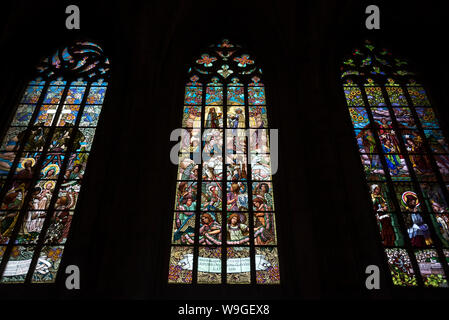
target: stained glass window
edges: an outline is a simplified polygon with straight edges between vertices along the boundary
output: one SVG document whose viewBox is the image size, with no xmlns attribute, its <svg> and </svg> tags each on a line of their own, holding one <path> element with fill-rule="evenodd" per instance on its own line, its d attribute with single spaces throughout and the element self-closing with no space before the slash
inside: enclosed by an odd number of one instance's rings
<svg viewBox="0 0 449 320">
<path fill-rule="evenodd" d="M 416 74 L 410 69 L 407 61 L 396 58 L 386 49 L 379 50 L 367 40 L 364 45 L 345 59 L 341 68 L 344 92 L 366 178 L 372 204 L 372 211 L 365 214 L 373 215 L 376 222 L 394 286 L 448 287 L 449 210 L 448 206 L 449 174 L 449 149 L 435 112 L 423 85 L 416 82 Z"/>
<path fill-rule="evenodd" d="M 274 197 L 271 164 L 268 115 L 264 84 L 261 80 L 262 72 L 252 56 L 239 46 L 224 40 L 220 44 L 211 46 L 195 60 L 189 72 L 185 90 L 183 113 L 181 121 L 183 130 L 180 146 L 174 208 L 170 213 L 173 223 L 168 278 L 168 283 L 195 284 L 280 284 Z"/>
<path fill-rule="evenodd" d="M 59 49 L 51 56 L 44 58 L 37 68 L 36 78 L 28 83 L 11 118 L 10 125 L 0 137 L 0 218 L 0 283 L 50 283 L 55 281 L 78 200 L 86 168 L 108 83 L 109 69 L 109 62 L 98 45 L 90 42 L 75 42 L 69 46 Z"/>
</svg>

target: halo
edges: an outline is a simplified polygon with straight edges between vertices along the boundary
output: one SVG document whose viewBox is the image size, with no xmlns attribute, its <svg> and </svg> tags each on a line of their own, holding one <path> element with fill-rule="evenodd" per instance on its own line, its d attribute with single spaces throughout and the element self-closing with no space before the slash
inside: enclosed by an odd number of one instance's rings
<svg viewBox="0 0 449 320">
<path fill-rule="evenodd" d="M 418 197 L 416 193 L 411 191 L 406 191 L 402 194 L 401 198 L 402 198 L 403 205 L 407 206 L 406 197 L 409 195 L 411 195 L 415 197 L 416 199 L 416 206 L 417 208 L 420 204 Z"/>
<path fill-rule="evenodd" d="M 47 181 L 44 185 L 44 189 L 47 189 L 47 185 L 50 184 L 52 185 L 52 189 L 54 189 L 55 185 L 55 182 L 51 180 L 49 181 Z"/>
<path fill-rule="evenodd" d="M 46 175 L 49 170 L 54 169 L 55 171 L 55 175 L 58 175 L 60 171 L 60 169 L 58 165 L 54 164 L 50 164 L 42 170 L 44 176 L 46 176 Z"/>
<path fill-rule="evenodd" d="M 22 168 L 25 168 L 25 164 L 27 161 L 31 161 L 32 162 L 32 166 L 33 168 L 36 162 L 37 161 L 33 158 L 26 158 L 22 160 L 21 164 Z"/>
</svg>

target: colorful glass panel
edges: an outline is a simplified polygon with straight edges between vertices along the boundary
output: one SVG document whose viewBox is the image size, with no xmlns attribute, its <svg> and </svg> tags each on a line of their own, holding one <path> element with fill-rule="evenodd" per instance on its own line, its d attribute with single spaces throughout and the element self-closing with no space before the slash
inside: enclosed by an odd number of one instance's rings
<svg viewBox="0 0 449 320">
<path fill-rule="evenodd" d="M 186 83 L 182 125 L 185 129 L 181 133 L 177 164 L 177 179 L 175 191 L 175 202 L 169 213 L 172 220 L 171 256 L 168 277 L 168 284 L 280 284 L 273 185 L 270 151 L 270 130 L 264 85 L 261 81 L 261 70 L 249 55 L 241 51 L 240 46 L 235 46 L 224 40 L 221 45 L 209 47 L 209 51 L 201 54 L 201 59 L 194 60 L 189 72 L 189 79 Z"/>
<path fill-rule="evenodd" d="M 357 50 L 342 64 L 342 83 L 361 159 L 368 185 L 379 232 L 391 273 L 393 285 L 411 287 L 421 286 L 432 287 L 447 287 L 447 276 L 444 270 L 448 270 L 447 257 L 439 256 L 442 248 L 449 248 L 449 236 L 448 187 L 440 182 L 449 180 L 449 148 L 443 133 L 439 128 L 438 118 L 428 99 L 424 87 L 409 79 L 410 72 L 398 67 L 404 64 L 384 49 L 379 50 L 368 40 L 362 50 Z M 360 92 L 354 83 L 364 83 L 364 92 Z M 375 75 L 375 81 L 365 75 Z M 365 109 L 365 104 L 371 107 Z"/>
<path fill-rule="evenodd" d="M 81 189 L 81 182 L 87 165 L 88 153 L 91 149 L 107 86 L 109 63 L 101 48 L 93 43 L 83 42 L 76 42 L 61 51 L 66 59 L 61 60 L 58 54 L 44 58 L 38 67 L 40 78 L 30 81 L 24 92 L 4 137 L 1 137 L 0 158 L 0 215 L 2 223 L 0 234 L 1 254 L 3 261 L 0 271 L 2 283 L 55 283 L 65 244 L 68 240 L 71 223 Z M 91 65 L 83 66 L 86 60 L 92 61 Z M 91 88 L 86 98 L 87 88 Z"/>
</svg>

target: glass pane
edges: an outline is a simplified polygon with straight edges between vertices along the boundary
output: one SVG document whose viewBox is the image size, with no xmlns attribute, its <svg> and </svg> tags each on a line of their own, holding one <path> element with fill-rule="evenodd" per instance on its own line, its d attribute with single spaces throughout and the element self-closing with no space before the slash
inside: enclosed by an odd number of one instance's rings
<svg viewBox="0 0 449 320">
<path fill-rule="evenodd" d="M 249 106 L 249 124 L 250 128 L 268 128 L 267 110 L 266 106 Z"/>
<path fill-rule="evenodd" d="M 406 88 L 408 92 L 412 101 L 413 106 L 430 106 L 430 102 L 427 98 L 425 90 L 421 87 L 410 86 Z"/>
<path fill-rule="evenodd" d="M 21 244 L 36 244 L 43 227 L 45 220 L 47 216 L 47 211 L 43 210 L 28 210 L 25 215 L 25 218 L 20 229 L 16 239 L 14 243 Z"/>
<path fill-rule="evenodd" d="M 42 105 L 38 113 L 37 117 L 35 121 L 35 125 L 46 126 L 51 126 L 52 124 L 58 108 L 58 105 Z"/>
<path fill-rule="evenodd" d="M 378 124 L 380 128 L 389 129 L 391 128 L 392 124 L 392 122 L 388 108 L 371 108 L 371 110 L 373 117 L 374 121 Z"/>
<path fill-rule="evenodd" d="M 393 283 L 394 285 L 401 286 L 417 286 L 417 281 L 412 266 L 409 255 L 405 249 L 391 248 L 393 249 L 384 249 L 387 256 Z"/>
<path fill-rule="evenodd" d="M 361 129 L 367 127 L 370 123 L 366 109 L 362 107 L 357 107 L 359 108 L 349 108 L 349 111 L 354 128 L 359 128 Z"/>
<path fill-rule="evenodd" d="M 382 165 L 380 161 L 379 155 L 373 154 L 375 155 L 369 154 L 361 154 L 360 156 L 362 164 L 364 168 L 365 175 L 368 180 L 385 180 L 385 173 L 382 167 Z"/>
<path fill-rule="evenodd" d="M 238 106 L 234 106 L 232 107 L 228 107 L 227 112 L 228 127 L 233 129 L 240 128 L 244 128 L 246 127 L 245 120 L 245 111 L 244 107 Z"/>
<path fill-rule="evenodd" d="M 4 181 L 8 175 L 13 165 L 13 163 L 17 155 L 17 153 L 13 152 L 0 152 L 0 181 Z"/>
<path fill-rule="evenodd" d="M 408 108 L 393 108 L 396 120 L 397 120 L 399 128 L 408 128 L 415 129 L 416 125 L 412 114 L 410 109 Z"/>
<path fill-rule="evenodd" d="M 80 107 L 79 105 L 64 105 L 58 120 L 58 126 L 63 126 L 74 125 L 76 121 Z"/>
<path fill-rule="evenodd" d="M 227 216 L 227 245 L 249 245 L 249 228 L 248 213 L 228 213 Z"/>
<path fill-rule="evenodd" d="M 223 88 L 220 86 L 215 86 L 211 87 L 207 87 L 206 90 L 206 105 L 222 105 L 223 103 Z"/>
<path fill-rule="evenodd" d="M 221 214 L 220 212 L 205 212 L 201 214 L 200 218 L 199 239 L 199 245 L 221 245 L 222 241 L 222 237 L 221 228 L 222 225 Z"/>
<path fill-rule="evenodd" d="M 254 212 L 254 241 L 255 245 L 276 245 L 277 241 L 275 221 L 275 214 L 271 212 Z"/>
<path fill-rule="evenodd" d="M 256 211 L 270 211 L 274 210 L 273 191 L 271 182 L 253 182 L 252 188 L 253 192 L 253 209 Z"/>
<path fill-rule="evenodd" d="M 249 284 L 251 281 L 250 274 L 251 268 L 250 263 L 249 248 L 245 247 L 228 247 L 227 252 L 227 284 Z"/>
<path fill-rule="evenodd" d="M 182 127 L 187 128 L 200 128 L 201 126 L 201 107 L 199 106 L 185 106 L 183 112 Z"/>
<path fill-rule="evenodd" d="M 431 212 L 440 213 L 445 212 L 449 212 L 447 204 L 444 198 L 443 192 L 440 187 L 437 183 L 421 183 L 420 186 L 426 203 L 427 209 Z"/>
<path fill-rule="evenodd" d="M 424 285 L 427 287 L 448 287 L 447 281 L 445 276 L 443 267 L 441 264 L 440 259 L 436 251 L 437 250 L 416 250 L 415 253 L 421 275 L 424 281 Z"/>
<path fill-rule="evenodd" d="M 80 104 L 82 101 L 85 89 L 87 88 L 83 86 L 71 86 L 68 91 L 67 94 L 65 101 L 65 104 Z"/>
<path fill-rule="evenodd" d="M 223 160 L 221 155 L 218 155 L 214 154 L 211 158 L 207 155 L 203 158 L 202 179 L 205 180 L 215 181 L 224 179 L 223 178 Z"/>
<path fill-rule="evenodd" d="M 428 129 L 423 131 L 426 137 L 432 151 L 432 152 L 437 153 L 449 153 L 449 148 L 445 138 L 442 131 L 438 130 L 430 130 Z"/>
<path fill-rule="evenodd" d="M 375 137 L 372 130 L 370 129 L 364 129 L 360 130 L 356 129 L 354 130 L 360 154 L 361 153 L 377 153 L 377 147 Z"/>
<path fill-rule="evenodd" d="M 42 92 L 43 88 L 43 86 L 28 86 L 24 93 L 24 94 L 22 97 L 21 103 L 30 103 L 34 104 L 37 103 Z"/>
<path fill-rule="evenodd" d="M 216 155 L 221 155 L 222 153 L 223 141 L 223 130 L 219 129 L 207 129 L 203 131 L 203 154 Z"/>
<path fill-rule="evenodd" d="M 35 247 L 33 246 L 13 246 L 9 259 L 0 281 L 2 283 L 22 283 L 24 282 L 30 266 L 34 251 Z"/>
<path fill-rule="evenodd" d="M 404 106 L 408 105 L 406 98 L 403 91 L 401 87 L 393 87 L 385 86 L 386 90 L 389 97 L 390 102 L 392 106 Z"/>
<path fill-rule="evenodd" d="M 172 244 L 194 245 L 195 235 L 195 212 L 175 212 L 174 215 L 173 227 L 172 236 Z"/>
<path fill-rule="evenodd" d="M 278 253 L 277 248 L 273 247 L 258 247 L 254 250 L 256 250 L 255 262 L 256 270 L 256 282 L 259 284 L 280 284 L 280 275 L 279 268 Z"/>
<path fill-rule="evenodd" d="M 27 126 L 30 121 L 34 111 L 36 107 L 35 105 L 25 105 L 21 104 L 23 105 L 19 105 L 16 111 L 16 113 L 10 125 L 13 126 Z"/>
<path fill-rule="evenodd" d="M 180 154 L 179 157 L 178 173 L 177 178 L 179 180 L 197 180 L 198 178 L 198 164 L 195 163 L 190 154 Z"/>
<path fill-rule="evenodd" d="M 228 90 L 227 97 L 227 104 L 230 105 L 244 105 L 245 101 L 244 96 L 244 87 L 240 86 L 229 86 L 227 90 Z M 262 103 L 257 103 L 260 104 Z"/>
<path fill-rule="evenodd" d="M 59 104 L 62 94 L 64 90 L 64 86 L 50 86 L 48 89 L 43 102 L 45 104 Z"/>
<path fill-rule="evenodd" d="M 30 202 L 30 206 L 32 210 L 41 211 L 48 209 L 56 184 L 56 180 L 38 180 L 33 188 Z M 41 222 L 43 223 L 43 219 Z"/>
<path fill-rule="evenodd" d="M 95 134 L 95 128 L 80 128 L 76 131 L 76 135 L 73 146 L 73 149 L 80 152 L 90 151 L 91 149 Z"/>
<path fill-rule="evenodd" d="M 436 116 L 432 108 L 416 108 L 416 111 L 419 119 L 423 128 L 432 128 L 436 129 L 439 128 L 439 124 L 436 118 Z"/>
<path fill-rule="evenodd" d="M 265 91 L 264 87 L 248 87 L 248 101 L 249 105 L 266 105 L 265 96 Z"/>
<path fill-rule="evenodd" d="M 390 174 L 392 180 L 395 181 L 407 181 L 411 180 L 408 167 L 407 166 L 404 157 L 400 154 L 389 154 L 384 156 L 387 165 L 388 171 Z"/>
<path fill-rule="evenodd" d="M 365 90 L 367 97 L 368 102 L 370 106 L 385 106 L 385 103 L 383 98 L 382 91 L 380 87 L 365 87 Z"/>
<path fill-rule="evenodd" d="M 169 268 L 168 283 L 181 283 L 188 284 L 192 283 L 193 257 L 193 248 L 185 246 L 173 246 L 171 249 L 171 253 L 170 257 Z"/>
<path fill-rule="evenodd" d="M 449 156 L 447 155 L 435 155 L 434 158 L 436 162 L 442 177 L 444 181 L 449 181 Z"/>
<path fill-rule="evenodd" d="M 0 208 L 2 210 L 19 210 L 21 209 L 30 186 L 30 180 L 14 180 L 11 185 L 7 187 L 8 189 L 5 196 L 4 195 L 3 201 Z M 15 224 L 15 221 L 11 222 Z"/>
<path fill-rule="evenodd" d="M 10 152 L 17 151 L 20 147 L 22 141 L 23 141 L 26 130 L 26 128 L 24 127 L 10 127 L 6 133 L 4 137 L 1 145 L 0 150 L 4 150 Z"/>
<path fill-rule="evenodd" d="M 200 87 L 191 87 L 187 86 L 186 88 L 185 97 L 185 104 L 188 105 L 201 105 L 202 101 L 202 88 Z"/>
<path fill-rule="evenodd" d="M 67 210 L 62 211 L 55 211 L 52 217 L 45 239 L 45 244 L 64 244 L 66 243 L 70 228 L 74 212 Z"/>
<path fill-rule="evenodd" d="M 431 164 L 431 159 L 429 156 L 425 155 L 410 155 L 409 158 L 413 168 L 416 176 L 419 181 L 436 181 L 436 176 L 434 172 L 433 171 Z"/>
<path fill-rule="evenodd" d="M 204 127 L 207 128 L 222 128 L 223 126 L 223 110 L 222 106 L 206 106 L 205 109 L 205 114 L 206 116 L 204 122 Z"/>
<path fill-rule="evenodd" d="M 251 167 L 252 179 L 255 180 L 270 181 L 272 177 L 271 174 L 271 159 L 269 154 L 251 154 Z M 246 180 L 246 175 L 245 178 Z"/>
<path fill-rule="evenodd" d="M 230 130 L 226 130 L 226 153 L 241 154 L 243 154 L 247 152 L 246 142 L 247 140 L 247 130 L 243 129 L 234 129 Z"/>
<path fill-rule="evenodd" d="M 370 182 L 368 185 L 371 194 L 371 198 L 373 206 L 373 210 L 378 213 L 381 212 L 390 212 L 394 210 L 394 205 L 390 197 L 390 191 L 386 183 L 378 182 L 374 183 Z"/>
<path fill-rule="evenodd" d="M 238 182 L 227 182 L 227 210 L 232 211 L 248 211 L 248 188 L 246 182 Z"/>
<path fill-rule="evenodd" d="M 64 180 L 61 185 L 55 205 L 55 210 L 64 210 L 75 209 L 78 200 L 79 194 L 81 187 L 81 180 Z"/>
<path fill-rule="evenodd" d="M 255 153 L 253 152 L 259 153 L 266 154 L 270 152 L 269 139 L 269 134 L 267 129 L 249 129 L 250 135 L 250 152 Z"/>
<path fill-rule="evenodd" d="M 188 153 L 197 152 L 199 151 L 200 143 L 200 138 L 201 136 L 200 129 L 187 129 L 182 132 L 181 137 L 181 146 L 180 151 L 183 152 Z"/>
<path fill-rule="evenodd" d="M 364 106 L 364 104 L 362 96 L 361 91 L 358 87 L 352 86 L 344 86 L 344 90 L 346 98 L 347 104 L 349 106 Z"/>
<path fill-rule="evenodd" d="M 409 238 L 412 246 L 416 248 L 423 248 L 431 246 L 433 243 L 430 232 L 429 227 L 424 220 L 422 215 L 418 213 L 405 213 L 403 217 Z"/>
<path fill-rule="evenodd" d="M 43 151 L 43 149 L 47 139 L 48 139 L 49 133 L 50 128 L 34 127 L 36 128 L 31 128 L 30 136 L 29 136 L 28 140 L 25 144 L 24 149 L 26 151 Z M 20 133 L 19 136 L 20 138 Z"/>
<path fill-rule="evenodd" d="M 107 87 L 91 87 L 86 101 L 86 104 L 103 104 L 104 97 L 106 92 Z"/>
<path fill-rule="evenodd" d="M 208 211 L 216 211 L 222 209 L 222 188 L 221 183 L 215 182 L 202 182 L 201 203 L 201 210 Z"/>
<path fill-rule="evenodd" d="M 197 182 L 192 182 L 183 181 L 177 183 L 176 195 L 175 206 L 175 210 L 191 211 L 195 211 L 196 207 L 197 191 Z"/>
<path fill-rule="evenodd" d="M 400 209 L 405 212 L 407 211 L 412 212 L 421 211 L 421 204 L 419 200 L 416 192 L 412 184 L 408 182 L 399 182 L 394 184 L 394 190 L 397 199 L 401 207 Z"/>
<path fill-rule="evenodd" d="M 56 279 L 57 272 L 60 264 L 64 248 L 63 246 L 44 246 L 39 256 L 39 258 L 31 280 L 32 283 L 54 283 Z"/>
<path fill-rule="evenodd" d="M 8 211 L 0 211 L 0 244 L 8 244 L 18 218 L 19 212 L 19 211 L 10 210 Z M 1 248 L 5 248 L 7 247 L 0 246 L 0 250 Z"/>
<path fill-rule="evenodd" d="M 94 127 L 97 126 L 100 115 L 102 109 L 102 105 L 91 105 L 93 106 L 86 105 L 83 112 L 79 126 L 82 127 L 90 126 Z"/>
<path fill-rule="evenodd" d="M 383 212 L 379 211 L 381 212 L 377 212 L 376 217 L 382 241 L 383 246 L 389 247 L 398 246 L 404 246 L 404 240 L 400 228 L 397 216 L 393 213 Z"/>
<path fill-rule="evenodd" d="M 231 159 L 233 160 L 229 159 L 231 163 L 226 165 L 227 169 L 227 180 L 230 181 L 247 180 L 247 169 L 246 160 L 245 162 L 246 155 L 238 154 L 233 154 L 235 155 L 230 155 L 228 156 L 233 158 Z"/>
<path fill-rule="evenodd" d="M 48 148 L 49 151 L 58 152 L 64 152 L 68 149 L 71 136 L 72 136 L 73 131 L 72 129 L 60 128 L 56 128 L 54 132 L 52 139 Z"/>
<path fill-rule="evenodd" d="M 66 170 L 64 174 L 64 178 L 67 179 L 81 179 L 83 178 L 85 169 L 86 169 L 88 157 L 89 157 L 89 153 L 71 153 L 69 157 L 69 158 Z"/>
<path fill-rule="evenodd" d="M 222 252 L 221 247 L 200 247 L 199 250 L 198 265 L 197 282 L 200 284 L 214 284 L 221 283 L 221 273 L 222 269 L 221 252 Z"/>
<path fill-rule="evenodd" d="M 442 247 L 449 248 L 449 214 L 445 213 L 436 213 L 438 214 L 434 214 L 430 215 L 430 218 L 434 227 L 436 233 L 438 237 L 442 243 Z"/>
</svg>

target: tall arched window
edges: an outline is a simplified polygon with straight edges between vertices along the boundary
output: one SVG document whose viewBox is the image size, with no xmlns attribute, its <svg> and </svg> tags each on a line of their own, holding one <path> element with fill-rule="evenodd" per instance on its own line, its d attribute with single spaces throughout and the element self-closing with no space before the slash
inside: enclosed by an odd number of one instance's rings
<svg viewBox="0 0 449 320">
<path fill-rule="evenodd" d="M 449 211 L 448 207 L 449 167 L 449 149 L 435 112 L 423 86 L 417 82 L 417 76 L 411 69 L 407 61 L 395 57 L 386 49 L 379 49 L 367 40 L 364 45 L 354 50 L 341 66 L 343 86 L 361 160 L 365 173 L 372 202 L 373 214 L 377 220 L 386 259 L 390 268 L 393 284 L 399 286 L 447 287 L 449 248 Z"/>
<path fill-rule="evenodd" d="M 37 78 L 28 83 L 11 117 L 10 124 L 1 136 L 0 157 L 0 265 L 1 283 L 46 283 L 55 281 L 81 187 L 83 178 L 106 91 L 109 71 L 109 62 L 102 50 L 96 43 L 79 41 L 58 50 L 54 55 L 44 58 L 38 67 L 36 73 Z"/>
<path fill-rule="evenodd" d="M 275 221 L 271 163 L 269 143 L 269 128 L 264 85 L 261 80 L 262 71 L 251 56 L 239 46 L 224 40 L 219 44 L 211 46 L 192 63 L 186 85 L 182 121 L 183 132 L 181 137 L 173 220 L 173 226 L 168 283 L 235 284 L 276 284 L 280 282 Z"/>
</svg>

